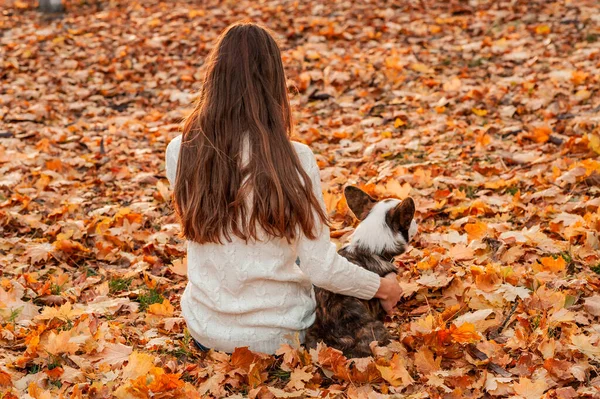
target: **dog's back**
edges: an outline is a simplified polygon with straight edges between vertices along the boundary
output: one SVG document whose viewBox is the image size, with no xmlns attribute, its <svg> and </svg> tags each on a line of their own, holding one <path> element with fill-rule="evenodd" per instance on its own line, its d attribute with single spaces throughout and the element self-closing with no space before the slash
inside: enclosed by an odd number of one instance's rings
<svg viewBox="0 0 600 399">
<path fill-rule="evenodd" d="M 371 341 L 377 341 L 382 345 L 389 343 L 389 333 L 381 321 L 385 314 L 378 299 L 365 300 L 333 293 L 329 291 L 315 287 L 316 306 L 316 321 L 307 332 L 306 345 L 310 347 L 316 347 L 317 342 L 322 341 L 329 346 L 343 351 L 347 357 L 365 357 L 371 355 L 370 345 Z M 343 249 L 339 253 L 352 262 L 368 269 L 369 261 L 365 264 L 361 264 L 362 257 L 357 257 Z"/>
<path fill-rule="evenodd" d="M 413 200 L 409 198 L 403 201 L 389 200 L 378 202 L 357 188 L 348 186 L 345 191 L 346 199 L 351 210 L 361 221 L 352 238 L 349 245 L 341 249 L 338 253 L 353 263 L 376 273 L 382 277 L 397 270 L 393 263 L 393 257 L 404 252 L 406 246 L 416 231 L 416 225 L 413 221 L 415 209 Z M 315 287 L 316 306 L 316 321 L 306 333 L 306 346 L 315 347 L 318 342 L 322 341 L 329 346 L 341 350 L 349 357 L 365 357 L 371 355 L 370 343 L 376 341 L 381 345 L 389 344 L 390 336 L 382 321 L 385 313 L 378 299 L 364 300 L 334 293 Z"/>
</svg>

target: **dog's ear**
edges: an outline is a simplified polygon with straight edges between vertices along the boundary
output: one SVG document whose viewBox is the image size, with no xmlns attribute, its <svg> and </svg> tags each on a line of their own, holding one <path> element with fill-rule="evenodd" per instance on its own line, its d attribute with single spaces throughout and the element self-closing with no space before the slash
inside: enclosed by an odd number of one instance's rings
<svg viewBox="0 0 600 399">
<path fill-rule="evenodd" d="M 412 221 L 414 217 L 416 209 L 414 201 L 412 198 L 408 197 L 388 212 L 386 219 L 387 224 L 395 231 L 402 232 L 408 232 Z"/>
<path fill-rule="evenodd" d="M 366 193 L 357 187 L 353 186 L 347 186 L 344 190 L 344 195 L 349 208 L 360 221 L 364 220 L 377 201 L 371 197 Z"/>
</svg>

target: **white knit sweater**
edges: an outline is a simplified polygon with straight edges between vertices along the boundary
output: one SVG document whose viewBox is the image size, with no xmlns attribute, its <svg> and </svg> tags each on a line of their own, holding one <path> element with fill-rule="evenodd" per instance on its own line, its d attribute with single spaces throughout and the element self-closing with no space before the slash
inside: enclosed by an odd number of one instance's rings
<svg viewBox="0 0 600 399">
<path fill-rule="evenodd" d="M 304 340 L 304 331 L 315 321 L 315 303 L 313 285 L 335 292 L 364 299 L 372 299 L 380 285 L 379 276 L 353 264 L 337 254 L 336 247 L 330 240 L 329 228 L 323 224 L 317 240 L 312 240 L 302 237 L 292 244 L 288 244 L 285 239 L 267 239 L 257 242 L 246 243 L 232 235 L 232 242 L 224 244 L 200 244 L 188 241 L 187 249 L 188 283 L 181 299 L 181 308 L 191 336 L 204 346 L 231 353 L 236 347 L 248 346 L 253 351 L 273 353 L 296 333 Z M 315 194 L 324 208 L 319 171 L 313 152 L 305 145 L 293 141 L 294 147 L 305 170 L 312 180 Z M 166 173 L 172 187 L 174 185 L 181 141 L 181 135 L 169 142 L 166 152 Z M 298 257 L 301 264 L 295 264 Z"/>
</svg>

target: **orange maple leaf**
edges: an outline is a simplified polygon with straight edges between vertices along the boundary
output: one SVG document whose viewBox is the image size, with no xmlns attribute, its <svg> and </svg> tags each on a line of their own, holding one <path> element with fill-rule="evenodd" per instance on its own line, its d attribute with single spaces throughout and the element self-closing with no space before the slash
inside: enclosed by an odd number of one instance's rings
<svg viewBox="0 0 600 399">
<path fill-rule="evenodd" d="M 465 225 L 465 229 L 467 233 L 470 240 L 475 240 L 483 238 L 486 235 L 488 227 L 486 223 L 482 222 L 473 222 L 475 223 L 470 223 Z"/>
<path fill-rule="evenodd" d="M 533 129 L 533 130 L 529 136 L 531 139 L 537 143 L 544 143 L 548 141 L 552 132 L 551 128 L 547 126 L 540 126 L 542 127 L 537 127 Z"/>
<path fill-rule="evenodd" d="M 565 259 L 561 256 L 556 258 L 552 257 L 545 257 L 540 259 L 541 266 L 543 266 L 540 271 L 549 271 L 553 273 L 558 273 L 564 271 L 566 267 L 566 263 Z M 534 265 L 534 269 L 538 269 L 535 267 Z"/>
<path fill-rule="evenodd" d="M 456 327 L 453 323 L 449 330 L 452 338 L 455 342 L 460 343 L 469 343 L 477 341 L 481 339 L 480 335 L 477 332 L 474 325 L 470 323 L 463 323 L 460 327 Z"/>
</svg>

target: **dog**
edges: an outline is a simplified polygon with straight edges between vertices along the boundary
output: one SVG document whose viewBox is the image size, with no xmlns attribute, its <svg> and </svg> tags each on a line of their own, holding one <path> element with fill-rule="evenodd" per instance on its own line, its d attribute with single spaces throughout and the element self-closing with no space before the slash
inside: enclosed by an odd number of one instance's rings
<svg viewBox="0 0 600 399">
<path fill-rule="evenodd" d="M 340 249 L 339 254 L 354 263 L 383 277 L 397 271 L 392 259 L 404 252 L 417 231 L 417 225 L 414 219 L 415 213 L 415 203 L 411 197 L 402 200 L 394 199 L 376 200 L 357 187 L 347 186 L 343 192 L 350 209 L 360 221 L 350 239 L 349 244 Z M 308 330 L 306 336 L 306 345 L 310 348 L 314 348 L 320 340 L 329 346 L 341 350 L 347 358 L 371 356 L 370 342 L 377 341 L 379 345 L 389 344 L 390 336 L 382 321 L 385 315 L 379 299 L 364 300 L 334 293 L 315 287 L 316 307 L 316 321 Z"/>
</svg>

